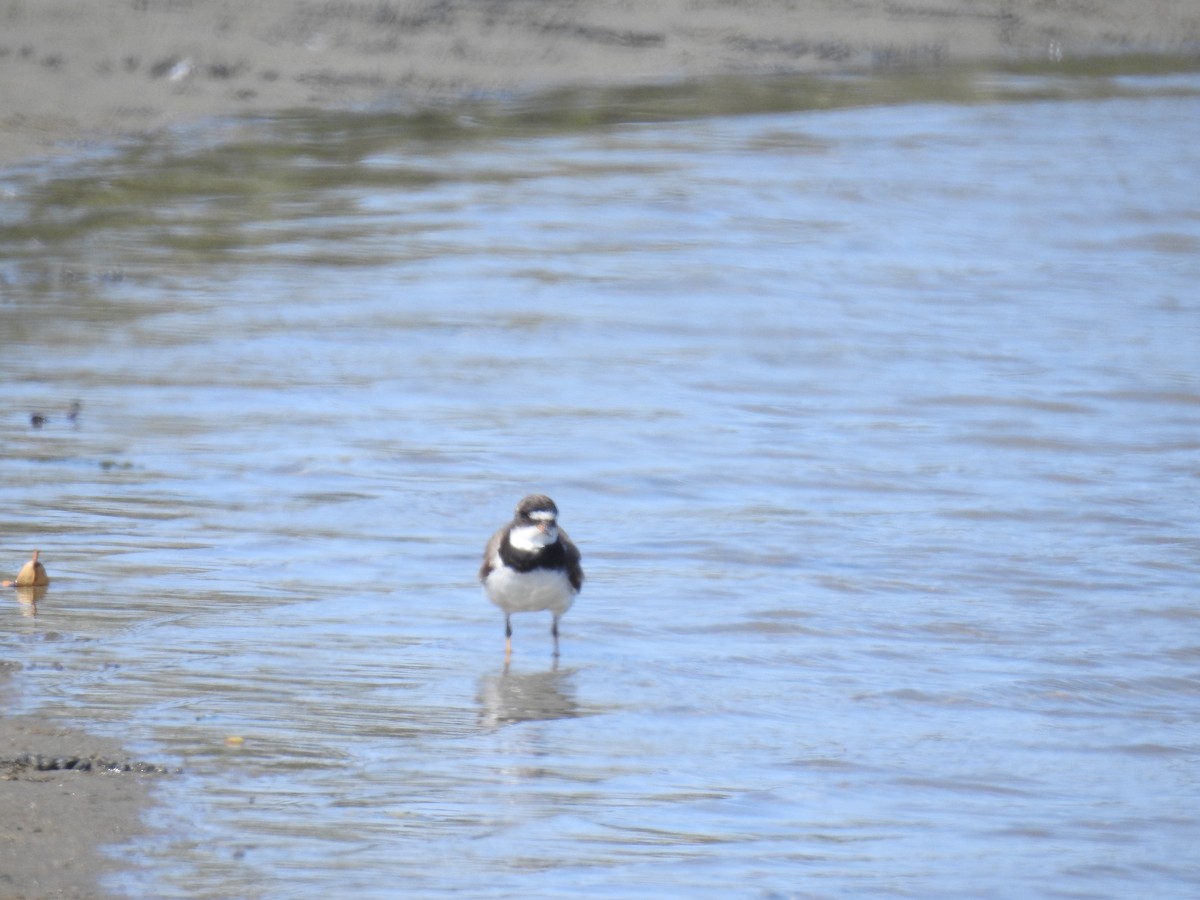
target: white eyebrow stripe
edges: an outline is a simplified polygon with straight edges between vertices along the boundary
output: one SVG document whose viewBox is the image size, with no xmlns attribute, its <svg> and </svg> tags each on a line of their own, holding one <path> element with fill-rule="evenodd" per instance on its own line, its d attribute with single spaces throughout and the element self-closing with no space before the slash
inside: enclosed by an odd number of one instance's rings
<svg viewBox="0 0 1200 900">
<path fill-rule="evenodd" d="M 556 517 L 554 513 L 547 511 L 534 511 L 527 514 L 529 519 L 541 521 L 553 521 Z"/>
</svg>

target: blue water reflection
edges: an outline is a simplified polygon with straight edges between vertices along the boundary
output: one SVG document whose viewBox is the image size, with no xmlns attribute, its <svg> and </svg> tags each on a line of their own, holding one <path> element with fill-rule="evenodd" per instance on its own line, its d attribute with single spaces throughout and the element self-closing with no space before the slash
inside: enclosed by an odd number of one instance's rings
<svg viewBox="0 0 1200 900">
<path fill-rule="evenodd" d="M 61 266 L 125 274 L 76 286 L 38 281 L 24 257 L 7 261 L 14 304 L 49 304 L 0 360 L 10 397 L 0 502 L 9 547 L 35 536 L 56 579 L 33 618 L 11 603 L 2 646 L 25 661 L 26 706 L 120 735 L 141 754 L 182 764 L 187 773 L 162 785 L 155 833 L 113 888 L 144 896 L 480 896 L 1179 896 L 1194 893 L 1200 656 L 1195 634 L 1200 522 L 1194 501 L 1200 429 L 1200 224 L 1195 205 L 1200 108 L 1193 94 L 1084 102 L 905 107 L 709 120 L 376 153 L 362 163 L 376 174 L 419 163 L 435 177 L 393 188 L 344 180 L 290 198 L 306 214 L 268 224 L 247 215 L 215 251 L 173 251 L 161 230 L 129 225 L 62 249 Z M 515 663 L 504 671 L 502 623 L 472 580 L 484 539 L 524 492 L 550 492 L 584 554 L 588 586 L 564 622 L 561 667 L 551 661 L 547 620 L 518 617 Z M 17 427 L 28 409 L 80 396 L 79 429 Z M 180 198 L 164 214 L 201 234 L 212 211 Z M 98 304 L 120 321 L 89 325 Z"/>
</svg>

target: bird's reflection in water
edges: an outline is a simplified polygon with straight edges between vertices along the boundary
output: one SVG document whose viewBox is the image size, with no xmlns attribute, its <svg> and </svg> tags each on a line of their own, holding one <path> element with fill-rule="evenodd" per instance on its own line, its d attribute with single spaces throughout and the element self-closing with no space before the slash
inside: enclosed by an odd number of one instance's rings
<svg viewBox="0 0 1200 900">
<path fill-rule="evenodd" d="M 16 598 L 19 604 L 21 615 L 34 618 L 37 614 L 37 603 L 46 595 L 47 587 L 43 585 L 37 586 L 22 586 L 15 589 Z"/>
<path fill-rule="evenodd" d="M 525 673 L 511 672 L 507 666 L 499 673 L 486 675 L 480 680 L 479 699 L 481 725 L 490 728 L 520 722 L 541 721 L 576 717 L 582 714 L 575 698 L 575 690 L 571 683 L 572 670 L 559 670 L 556 663 L 549 671 Z"/>
</svg>

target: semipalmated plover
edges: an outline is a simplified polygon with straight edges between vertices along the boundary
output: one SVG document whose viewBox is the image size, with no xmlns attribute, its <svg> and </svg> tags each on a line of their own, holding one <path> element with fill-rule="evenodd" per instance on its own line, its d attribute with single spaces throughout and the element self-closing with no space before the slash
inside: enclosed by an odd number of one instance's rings
<svg viewBox="0 0 1200 900">
<path fill-rule="evenodd" d="M 551 632 L 554 640 L 554 655 L 558 655 L 558 621 L 569 608 L 583 585 L 580 551 L 557 524 L 558 508 L 548 496 L 530 495 L 521 500 L 516 508 L 513 520 L 494 534 L 487 544 L 479 576 L 489 600 L 505 611 L 506 661 L 511 655 L 511 614 L 515 612 L 549 610 L 553 615 Z"/>
</svg>

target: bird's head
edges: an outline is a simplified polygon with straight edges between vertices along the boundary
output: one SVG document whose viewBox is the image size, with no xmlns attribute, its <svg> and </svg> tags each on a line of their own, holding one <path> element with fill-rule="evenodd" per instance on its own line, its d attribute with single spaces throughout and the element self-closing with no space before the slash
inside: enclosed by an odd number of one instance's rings
<svg viewBox="0 0 1200 900">
<path fill-rule="evenodd" d="M 535 551 L 552 544 L 558 540 L 557 507 L 549 497 L 542 495 L 532 495 L 524 498 L 517 506 L 510 535 L 510 541 L 515 548 L 529 552 Z"/>
</svg>

